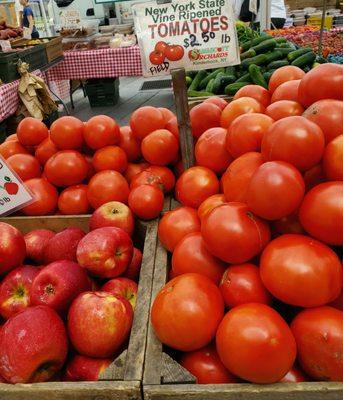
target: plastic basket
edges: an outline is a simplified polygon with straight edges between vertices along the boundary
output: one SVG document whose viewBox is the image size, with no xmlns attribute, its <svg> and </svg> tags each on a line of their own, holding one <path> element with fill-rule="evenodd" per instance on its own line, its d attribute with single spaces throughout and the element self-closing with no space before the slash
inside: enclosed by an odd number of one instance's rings
<svg viewBox="0 0 343 400">
<path fill-rule="evenodd" d="M 108 79 L 96 79 L 88 80 L 85 85 L 85 88 L 89 101 L 91 107 L 97 107 L 112 106 L 118 103 L 119 97 L 119 78 L 110 78 Z"/>
</svg>

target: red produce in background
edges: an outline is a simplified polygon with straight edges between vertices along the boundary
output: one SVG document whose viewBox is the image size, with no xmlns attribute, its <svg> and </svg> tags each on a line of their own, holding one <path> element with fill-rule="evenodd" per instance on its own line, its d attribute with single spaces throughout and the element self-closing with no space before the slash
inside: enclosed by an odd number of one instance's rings
<svg viewBox="0 0 343 400">
<path fill-rule="evenodd" d="M 24 238 L 20 231 L 10 225 L 6 223 L 0 222 L 0 236 L 1 240 L 0 251 L 0 275 L 4 275 L 9 272 L 13 269 L 21 265 L 26 255 L 26 246 Z"/>
</svg>

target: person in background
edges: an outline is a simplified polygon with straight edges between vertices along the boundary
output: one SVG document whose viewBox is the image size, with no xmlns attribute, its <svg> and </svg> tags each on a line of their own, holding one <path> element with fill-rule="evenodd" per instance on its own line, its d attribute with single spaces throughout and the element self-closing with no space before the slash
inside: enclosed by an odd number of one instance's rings
<svg viewBox="0 0 343 400">
<path fill-rule="evenodd" d="M 286 9 L 284 0 L 271 0 L 271 29 L 282 29 L 286 21 Z M 245 22 L 252 22 L 252 14 L 249 10 L 249 0 L 243 0 L 242 4 L 239 18 Z M 261 11 L 260 2 L 261 1 L 257 0 L 258 9 L 258 13 L 254 22 L 259 25 L 261 17 Z"/>
<path fill-rule="evenodd" d="M 20 0 L 20 4 L 23 6 L 22 17 L 21 26 L 24 28 L 29 28 L 31 33 L 31 38 L 34 39 L 38 39 L 39 37 L 39 33 L 34 23 L 34 17 L 32 9 L 29 4 L 29 0 Z"/>
</svg>

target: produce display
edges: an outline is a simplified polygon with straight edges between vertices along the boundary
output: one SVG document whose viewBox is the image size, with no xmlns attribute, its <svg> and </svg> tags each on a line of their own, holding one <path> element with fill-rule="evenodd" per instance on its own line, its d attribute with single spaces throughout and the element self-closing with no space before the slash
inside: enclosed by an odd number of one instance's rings
<svg viewBox="0 0 343 400">
<path fill-rule="evenodd" d="M 23 29 L 18 27 L 13 27 L 6 24 L 6 21 L 1 21 L 0 24 L 0 40 L 10 40 L 21 37 L 23 32 Z"/>
</svg>

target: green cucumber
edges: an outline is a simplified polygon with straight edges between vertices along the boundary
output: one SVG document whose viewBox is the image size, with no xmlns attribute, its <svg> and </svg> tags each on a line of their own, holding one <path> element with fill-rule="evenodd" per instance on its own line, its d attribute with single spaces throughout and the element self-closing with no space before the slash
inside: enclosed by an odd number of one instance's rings
<svg viewBox="0 0 343 400">
<path fill-rule="evenodd" d="M 294 51 L 293 49 L 288 47 L 286 48 L 287 47 L 283 48 L 277 47 L 273 50 L 275 51 L 279 51 L 284 55 L 282 56 L 287 56 L 290 52 Z"/>
<path fill-rule="evenodd" d="M 275 40 L 278 44 L 285 43 L 287 43 L 287 40 L 283 37 L 276 37 Z"/>
<path fill-rule="evenodd" d="M 315 53 L 311 51 L 304 54 L 299 57 L 296 58 L 291 64 L 291 65 L 296 66 L 300 68 L 308 66 L 312 66 L 313 62 L 315 61 L 316 57 Z"/>
<path fill-rule="evenodd" d="M 247 73 L 243 75 L 238 79 L 237 78 L 236 83 L 247 82 L 252 82 L 250 76 L 250 75 L 251 74 Z"/>
<path fill-rule="evenodd" d="M 256 53 L 254 49 L 250 49 L 240 54 L 240 56 L 241 60 L 242 60 L 256 56 Z"/>
<path fill-rule="evenodd" d="M 266 64 L 269 64 L 270 62 L 282 59 L 284 57 L 282 53 L 283 52 L 281 52 L 277 50 L 272 51 L 274 52 L 268 53 L 266 55 Z"/>
<path fill-rule="evenodd" d="M 199 89 L 200 84 L 207 75 L 207 74 L 206 70 L 200 70 L 202 71 L 198 71 L 191 84 L 188 90 L 191 91 L 195 91 Z"/>
<path fill-rule="evenodd" d="M 260 55 L 250 58 L 246 59 L 242 61 L 241 66 L 246 69 L 252 64 L 259 65 L 265 64 L 266 62 L 267 56 L 264 54 L 258 54 Z"/>
<path fill-rule="evenodd" d="M 238 91 L 240 89 L 243 87 L 252 84 L 249 82 L 235 82 L 237 83 L 230 84 L 226 86 L 224 91 L 226 95 L 235 95 Z"/>
<path fill-rule="evenodd" d="M 193 80 L 190 76 L 186 76 L 186 85 L 188 88 L 191 84 Z"/>
<path fill-rule="evenodd" d="M 213 93 L 202 91 L 188 90 L 188 97 L 209 97 L 213 96 Z"/>
<path fill-rule="evenodd" d="M 208 83 L 205 90 L 206 92 L 210 92 L 213 93 L 213 87 L 215 80 L 213 77 Z"/>
<path fill-rule="evenodd" d="M 252 47 L 253 50 L 255 50 L 256 54 L 265 53 L 268 51 L 272 51 L 277 45 L 277 43 L 275 39 L 270 39 L 268 40 L 263 42 L 257 45 Z"/>
<path fill-rule="evenodd" d="M 261 68 L 254 64 L 251 64 L 249 67 L 249 73 L 252 80 L 256 85 L 259 85 L 267 89 L 268 89 L 268 85 L 266 81 L 263 76 L 262 71 L 261 73 Z"/>
<path fill-rule="evenodd" d="M 273 70 L 268 71 L 263 74 L 263 76 L 267 83 L 268 81 L 268 84 L 271 77 L 276 70 L 277 69 L 273 69 Z"/>
<path fill-rule="evenodd" d="M 186 74 L 187 76 L 193 79 L 197 75 L 198 71 L 188 71 Z"/>
<path fill-rule="evenodd" d="M 214 94 L 223 94 L 226 86 L 235 82 L 236 81 L 236 77 L 231 75 L 232 76 L 225 75 L 223 76 L 221 76 L 219 80 L 220 80 L 220 84 L 215 87 L 213 91 Z"/>
<path fill-rule="evenodd" d="M 224 76 L 225 76 L 225 74 L 224 72 L 220 72 L 216 77 L 213 84 L 212 90 L 213 94 L 217 94 L 220 93 L 221 83 L 221 77 Z"/>
<path fill-rule="evenodd" d="M 225 74 L 228 75 L 232 76 L 236 76 L 236 70 L 235 66 L 229 66 L 225 68 Z"/>
<path fill-rule="evenodd" d="M 272 70 L 274 69 L 281 68 L 281 67 L 289 65 L 288 61 L 286 60 L 276 60 L 278 61 L 274 61 L 268 64 L 267 67 L 268 70 Z"/>
<path fill-rule="evenodd" d="M 244 42 L 241 47 L 243 52 L 254 46 L 255 46 L 271 38 L 272 37 L 268 35 L 264 35 L 254 39 L 251 41 Z"/>
<path fill-rule="evenodd" d="M 207 85 L 211 80 L 211 79 L 215 79 L 218 74 L 222 72 L 223 74 L 225 70 L 224 68 L 220 68 L 215 70 L 208 75 L 201 81 L 199 86 L 198 89 L 203 90 L 201 89 L 205 89 Z"/>
<path fill-rule="evenodd" d="M 312 52 L 312 49 L 310 48 L 301 48 L 292 52 L 287 55 L 287 58 L 289 62 L 292 62 L 297 58 L 309 52 Z"/>
</svg>

